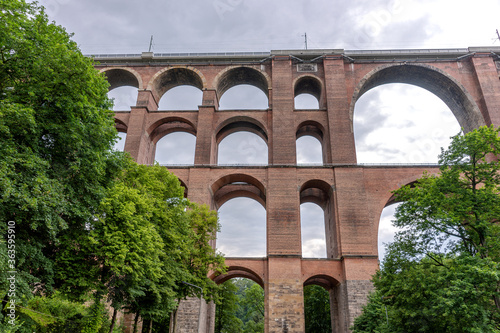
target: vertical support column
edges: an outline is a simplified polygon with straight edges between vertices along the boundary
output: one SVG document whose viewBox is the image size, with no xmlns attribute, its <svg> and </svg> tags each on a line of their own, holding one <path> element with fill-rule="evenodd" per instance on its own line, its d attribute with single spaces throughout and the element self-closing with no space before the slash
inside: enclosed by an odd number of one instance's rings
<svg viewBox="0 0 500 333">
<path fill-rule="evenodd" d="M 355 318 L 361 314 L 362 308 L 367 302 L 368 296 L 373 289 L 373 284 L 371 281 L 371 276 L 378 268 L 378 260 L 377 256 L 354 256 L 343 258 L 343 266 L 345 277 L 344 282 L 337 286 L 337 290 L 339 305 L 339 313 L 340 313 L 338 326 L 341 332 L 350 332 L 349 329 L 353 324 Z"/>
<path fill-rule="evenodd" d="M 296 164 L 296 147 L 295 126 L 293 113 L 294 105 L 294 100 L 291 60 L 289 56 L 277 56 L 273 59 L 272 66 L 272 74 L 273 78 L 272 83 L 272 146 L 268 148 L 272 149 L 270 164 L 275 165 L 285 164 L 292 165 Z"/>
<path fill-rule="evenodd" d="M 496 126 L 500 126 L 500 84 L 499 75 L 495 63 L 489 54 L 478 54 L 471 59 L 474 67 L 480 90 L 482 94 L 484 106 L 487 109 L 482 112 L 487 125 L 493 124 Z"/>
<path fill-rule="evenodd" d="M 265 332 L 272 333 L 303 333 L 305 329 L 303 294 L 303 288 L 301 272 L 301 257 L 269 256 L 268 261 L 268 282 L 265 286 L 266 302 L 266 327 Z"/>
<path fill-rule="evenodd" d="M 131 112 L 128 124 L 124 150 L 130 153 L 137 163 L 144 164 L 153 164 L 154 149 L 154 145 L 151 141 L 147 132 L 148 111 L 157 109 L 157 104 L 151 91 L 147 90 L 140 90 L 138 93 L 137 106 L 131 106 Z"/>
<path fill-rule="evenodd" d="M 367 201 L 363 168 L 344 168 L 340 167 L 335 169 L 336 206 L 338 214 L 337 223 L 338 223 L 340 256 L 343 261 L 343 271 L 344 277 L 341 284 L 337 286 L 335 292 L 338 302 L 338 316 L 340 332 L 349 332 L 349 328 L 352 324 L 355 317 L 361 313 L 362 306 L 366 303 L 368 295 L 372 289 L 371 276 L 378 267 L 377 249 L 373 241 L 374 234 L 373 221 L 366 206 Z"/>
<path fill-rule="evenodd" d="M 344 62 L 342 56 L 328 56 L 324 58 L 325 82 L 330 143 L 329 146 L 332 158 L 332 163 L 351 164 L 356 164 L 356 154 L 354 136 L 352 129 L 352 120 L 349 116 L 349 108 L 344 67 Z"/>
<path fill-rule="evenodd" d="M 303 305 L 303 288 L 301 270 L 301 250 L 299 204 L 299 194 L 296 184 L 296 168 L 270 168 L 268 172 L 268 192 L 266 208 L 267 208 L 267 241 L 268 263 L 268 280 L 265 286 L 266 308 L 266 332 L 279 333 L 283 332 L 292 333 L 303 333 L 305 327 Z"/>
<path fill-rule="evenodd" d="M 216 163 L 216 150 L 215 135 L 214 130 L 212 127 L 215 108 L 214 106 L 206 106 L 204 105 L 199 107 L 198 116 L 198 123 L 196 137 L 195 160 L 195 165 L 207 165 Z"/>
<path fill-rule="evenodd" d="M 132 107 L 128 125 L 127 133 L 124 150 L 130 153 L 137 163 L 144 164 L 151 164 L 153 157 L 153 145 L 149 137 L 146 126 L 147 125 L 148 113 L 147 109 L 143 107 Z"/>
</svg>

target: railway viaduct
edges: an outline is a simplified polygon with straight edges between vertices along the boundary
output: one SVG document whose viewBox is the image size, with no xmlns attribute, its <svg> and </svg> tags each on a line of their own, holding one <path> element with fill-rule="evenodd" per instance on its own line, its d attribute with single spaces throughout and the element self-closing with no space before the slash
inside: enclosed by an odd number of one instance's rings
<svg viewBox="0 0 500 333">
<path fill-rule="evenodd" d="M 379 218 L 383 208 L 392 202 L 391 191 L 420 177 L 423 171 L 437 172 L 436 167 L 420 165 L 367 166 L 357 165 L 353 127 L 353 113 L 356 100 L 371 88 L 388 83 L 408 83 L 427 89 L 443 100 L 466 131 L 482 125 L 500 125 L 500 48 L 472 47 L 461 49 L 350 51 L 340 49 L 318 50 L 286 50 L 250 53 L 154 54 L 147 52 L 135 55 L 95 55 L 97 69 L 104 71 L 110 83 L 110 89 L 126 85 L 138 88 L 137 102 L 128 111 L 115 111 L 116 128 L 126 134 L 125 149 L 140 163 L 153 164 L 156 142 L 167 134 L 178 130 L 196 135 L 195 165 L 169 168 L 181 181 L 192 201 L 208 204 L 212 209 L 218 209 L 225 201 L 241 196 L 255 199 L 265 208 L 267 215 L 266 227 L 267 255 L 263 258 L 227 258 L 228 271 L 226 275 L 210 277 L 219 283 L 235 277 L 249 278 L 261 285 L 265 292 L 265 332 L 304 333 L 303 287 L 310 284 L 320 285 L 329 291 L 334 332 L 349 332 L 349 327 L 360 311 L 372 286 L 370 280 L 378 265 L 377 239 Z M 219 166 L 217 162 L 218 143 L 230 134 L 241 130 L 255 133 L 268 144 L 268 166 Z M 301 252 L 300 203 L 314 202 L 324 209 L 327 252 L 327 259 L 303 259 Z M 229 88 L 241 84 L 250 84 L 262 90 L 268 98 L 268 108 L 263 110 L 219 110 L 219 99 Z M 212 333 L 214 329 L 214 306 L 195 299 L 183 303 L 180 310 L 178 332 Z M 196 111 L 158 111 L 158 101 L 164 93 L 179 85 L 190 85 L 202 90 L 202 103 Z M 315 136 L 322 144 L 323 166 L 298 166 L 296 162 L 296 139 L 305 135 Z M 319 108 L 315 110 L 294 109 L 294 97 L 303 93 L 311 94 L 318 99 Z"/>
</svg>

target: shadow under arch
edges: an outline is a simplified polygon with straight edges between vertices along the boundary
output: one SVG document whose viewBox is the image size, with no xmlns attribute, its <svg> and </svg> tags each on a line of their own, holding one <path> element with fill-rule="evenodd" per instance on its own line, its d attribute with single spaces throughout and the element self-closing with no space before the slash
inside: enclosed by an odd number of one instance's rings
<svg viewBox="0 0 500 333">
<path fill-rule="evenodd" d="M 195 136 L 196 136 L 196 128 L 193 123 L 188 120 L 184 118 L 178 117 L 166 117 L 157 121 L 150 126 L 147 132 L 148 132 L 152 143 L 156 144 L 162 137 L 173 132 L 186 132 Z"/>
<path fill-rule="evenodd" d="M 217 98 L 219 101 L 224 93 L 232 87 L 242 84 L 246 84 L 254 86 L 263 91 L 269 101 L 269 87 L 271 86 L 270 79 L 265 73 L 252 67 L 240 66 L 232 66 L 234 67 L 229 67 L 217 74 L 214 80 L 214 86 L 216 90 Z"/>
<path fill-rule="evenodd" d="M 119 133 L 120 132 L 126 133 L 128 129 L 127 125 L 122 121 L 116 118 L 115 119 L 115 127 Z"/>
<path fill-rule="evenodd" d="M 184 191 L 184 198 L 188 198 L 188 188 L 186 184 L 181 178 L 177 177 L 179 180 L 181 187 L 183 187 Z"/>
<path fill-rule="evenodd" d="M 215 276 L 210 277 L 213 281 L 219 285 L 231 279 L 236 278 L 246 278 L 251 280 L 260 285 L 260 287 L 264 288 L 264 282 L 261 276 L 251 269 L 241 266 L 236 266 L 230 265 L 226 273 L 221 275 Z"/>
<path fill-rule="evenodd" d="M 317 99 L 318 103 L 320 109 L 324 108 L 323 93 L 322 95 L 323 88 L 323 84 L 320 79 L 312 75 L 304 74 L 295 79 L 293 84 L 294 90 L 294 98 L 301 94 L 309 94 L 313 96 Z"/>
<path fill-rule="evenodd" d="M 206 87 L 206 81 L 202 73 L 198 70 L 189 66 L 179 67 L 170 67 L 162 70 L 155 74 L 148 85 L 148 90 L 152 90 L 159 100 L 166 92 L 172 88 L 183 85 L 192 86 L 202 90 Z"/>
<path fill-rule="evenodd" d="M 238 197 L 246 197 L 257 201 L 266 209 L 266 192 L 265 188 L 261 182 L 252 176 L 245 174 L 230 174 L 220 178 L 212 184 L 211 189 L 213 196 L 213 201 L 217 210 L 227 201 Z"/>
<path fill-rule="evenodd" d="M 109 68 L 101 70 L 105 75 L 107 80 L 110 85 L 108 90 L 110 91 L 116 88 L 124 86 L 131 86 L 139 89 L 143 89 L 142 79 L 139 73 L 138 73 L 132 69 L 128 68 Z"/>
<path fill-rule="evenodd" d="M 304 287 L 310 285 L 317 285 L 322 287 L 328 291 L 334 288 L 340 284 L 340 282 L 336 280 L 336 279 L 332 277 L 327 275 L 319 274 L 320 275 L 315 275 L 310 277 L 305 281 L 303 285 Z"/>
<path fill-rule="evenodd" d="M 467 132 L 479 126 L 485 125 L 485 121 L 477 105 L 474 101 L 472 97 L 463 86 L 455 79 L 443 71 L 435 67 L 424 64 L 405 64 L 397 64 L 383 65 L 373 70 L 366 74 L 355 89 L 349 111 L 351 123 L 353 119 L 355 103 L 365 92 L 377 86 L 389 83 L 404 83 L 418 86 L 434 94 L 442 100 L 450 109 L 455 116 L 459 124 Z"/>
<path fill-rule="evenodd" d="M 258 121 L 250 117 L 242 116 L 237 116 L 226 120 L 217 126 L 215 133 L 216 144 L 218 145 L 225 137 L 236 132 L 243 131 L 247 131 L 257 135 L 261 138 L 268 144 L 268 137 L 267 132 L 264 126 Z"/>
</svg>

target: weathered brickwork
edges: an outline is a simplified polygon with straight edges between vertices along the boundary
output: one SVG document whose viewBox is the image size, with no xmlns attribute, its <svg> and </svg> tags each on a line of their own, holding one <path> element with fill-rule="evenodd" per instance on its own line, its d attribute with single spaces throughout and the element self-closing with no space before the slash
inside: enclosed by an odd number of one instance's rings
<svg viewBox="0 0 500 333">
<path fill-rule="evenodd" d="M 304 333 L 303 285 L 318 284 L 330 292 L 333 332 L 347 332 L 354 319 L 360 312 L 372 287 L 370 277 L 378 267 L 377 238 L 380 215 L 383 208 L 392 202 L 391 191 L 420 177 L 423 171 L 438 172 L 434 166 L 357 166 L 353 130 L 353 113 L 356 100 L 371 88 L 387 83 L 396 82 L 412 84 L 428 89 L 443 100 L 466 130 L 489 124 L 500 125 L 500 86 L 498 61 L 500 48 L 468 48 L 468 49 L 360 51 L 326 50 L 278 51 L 248 54 L 140 55 L 130 57 L 98 57 L 98 69 L 106 73 L 112 88 L 130 84 L 138 88 L 137 103 L 128 111 L 116 111 L 115 116 L 117 129 L 127 133 L 125 148 L 139 163 L 151 164 L 154 160 L 156 142 L 168 133 L 182 131 L 196 135 L 195 164 L 190 167 L 170 167 L 186 188 L 188 197 L 195 202 L 205 203 L 215 210 L 232 197 L 243 196 L 255 199 L 267 209 L 267 256 L 263 258 L 227 258 L 228 273 L 223 276 L 211 276 L 218 284 L 236 276 L 250 278 L 262 286 L 265 292 L 265 333 Z M 217 165 L 217 148 L 222 139 L 238 130 L 250 131 L 261 137 L 268 145 L 268 166 L 221 167 Z M 325 210 L 327 259 L 303 259 L 301 251 L 300 218 L 300 203 L 314 202 Z M 178 316 L 177 333 L 212 333 L 214 329 L 214 305 L 194 299 L 182 303 Z M 237 84 L 250 84 L 262 90 L 270 100 L 266 110 L 219 110 L 219 100 L 224 92 Z M 158 111 L 159 98 L 169 89 L 186 83 L 202 90 L 202 105 L 191 111 Z M 324 165 L 312 167 L 296 166 L 296 138 L 310 134 L 322 143 Z M 320 104 L 317 110 L 294 110 L 294 97 L 305 92 L 315 96 Z"/>
</svg>

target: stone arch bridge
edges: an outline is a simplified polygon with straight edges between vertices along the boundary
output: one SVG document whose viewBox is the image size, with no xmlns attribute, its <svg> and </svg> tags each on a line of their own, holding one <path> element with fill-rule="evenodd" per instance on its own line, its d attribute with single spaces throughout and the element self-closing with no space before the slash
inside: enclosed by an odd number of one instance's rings
<svg viewBox="0 0 500 333">
<path fill-rule="evenodd" d="M 378 265 L 377 240 L 379 218 L 383 208 L 391 202 L 391 191 L 420 177 L 423 171 L 437 172 L 436 166 L 421 165 L 365 166 L 357 164 L 353 131 L 353 110 L 357 99 L 370 89 L 384 83 L 406 83 L 416 85 L 431 91 L 446 103 L 465 130 L 488 124 L 500 125 L 500 48 L 466 48 L 462 49 L 358 51 L 332 50 L 288 50 L 253 53 L 143 54 L 135 55 L 95 55 L 98 69 L 105 72 L 112 88 L 128 85 L 138 88 L 137 102 L 127 111 L 117 111 L 115 115 L 117 130 L 127 133 L 125 148 L 139 163 L 150 164 L 154 161 L 155 143 L 165 135 L 178 130 L 196 135 L 195 161 L 193 166 L 169 168 L 179 177 L 191 200 L 207 204 L 216 209 L 229 199 L 241 196 L 253 198 L 265 207 L 267 214 L 267 255 L 263 258 L 227 258 L 228 271 L 225 275 L 211 277 L 218 283 L 234 277 L 249 277 L 265 289 L 265 332 L 304 332 L 303 287 L 310 284 L 320 285 L 330 292 L 333 332 L 346 332 L 361 309 L 372 286 L 370 280 Z M 228 135 L 241 130 L 249 131 L 261 137 L 268 144 L 268 166 L 217 166 L 218 143 Z M 300 203 L 313 202 L 324 208 L 327 251 L 327 259 L 303 259 L 301 252 Z M 219 99 L 229 88 L 241 84 L 250 84 L 262 90 L 268 98 L 268 108 L 263 110 L 219 110 Z M 182 305 L 178 332 L 214 332 L 214 306 L 193 300 Z M 202 103 L 196 111 L 158 111 L 159 98 L 170 89 L 180 85 L 190 85 L 202 90 Z M 296 139 L 304 135 L 312 135 L 321 142 L 324 164 L 319 166 L 296 166 Z M 319 108 L 315 110 L 294 109 L 294 96 L 308 92 L 318 100 Z"/>
</svg>

